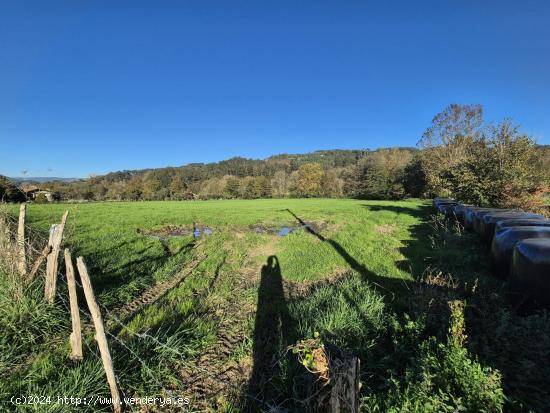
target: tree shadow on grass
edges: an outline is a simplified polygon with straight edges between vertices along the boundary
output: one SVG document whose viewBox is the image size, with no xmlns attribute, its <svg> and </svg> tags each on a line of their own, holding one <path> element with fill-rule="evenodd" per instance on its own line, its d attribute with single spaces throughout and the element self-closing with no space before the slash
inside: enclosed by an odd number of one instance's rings
<svg viewBox="0 0 550 413">
<path fill-rule="evenodd" d="M 430 205 L 423 205 L 418 208 L 414 207 L 401 206 L 391 205 L 377 205 L 363 204 L 362 206 L 373 212 L 392 212 L 398 214 L 405 214 L 417 218 L 424 219 L 432 208 Z"/>
<path fill-rule="evenodd" d="M 351 269 L 360 274 L 363 280 L 370 283 L 384 296 L 392 303 L 396 297 L 396 293 L 407 291 L 410 287 L 410 281 L 407 280 L 381 276 L 371 271 L 363 264 L 358 261 L 345 250 L 341 244 L 334 240 L 325 237 L 308 224 L 302 219 L 289 209 L 286 210 L 302 225 L 305 230 L 323 242 L 327 243 L 344 259 Z"/>
<path fill-rule="evenodd" d="M 433 230 L 428 223 L 429 216 L 432 211 L 432 207 L 428 205 L 424 205 L 417 208 L 412 207 L 389 205 L 373 205 L 363 204 L 364 207 L 373 212 L 392 212 L 396 214 L 403 214 L 419 219 L 418 223 L 409 227 L 410 239 L 402 241 L 402 245 L 398 250 L 403 254 L 404 259 L 394 264 L 401 270 L 409 273 L 415 281 L 419 281 L 432 260 L 432 252 L 430 235 Z"/>
</svg>

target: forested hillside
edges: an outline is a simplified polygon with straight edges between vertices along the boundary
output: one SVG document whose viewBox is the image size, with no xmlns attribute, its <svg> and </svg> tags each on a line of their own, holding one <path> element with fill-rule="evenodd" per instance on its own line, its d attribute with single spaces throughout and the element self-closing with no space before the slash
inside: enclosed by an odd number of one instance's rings
<svg viewBox="0 0 550 413">
<path fill-rule="evenodd" d="M 282 154 L 259 160 L 237 157 L 214 163 L 194 163 L 178 167 L 113 172 L 103 176 L 97 176 L 73 182 L 48 182 L 40 185 L 52 191 L 59 193 L 62 199 L 113 200 L 152 200 L 173 199 L 178 200 L 198 197 L 202 199 L 280 197 L 294 196 L 311 197 L 320 196 L 331 197 L 354 196 L 356 187 L 354 181 L 356 174 L 355 167 L 367 159 L 377 164 L 376 158 L 383 163 L 387 160 L 398 164 L 391 166 L 392 172 L 386 176 L 393 181 L 395 168 L 402 170 L 417 150 L 413 148 L 390 148 L 371 151 L 367 150 L 326 150 L 303 154 Z M 374 198 L 385 198 L 387 191 L 378 189 L 370 193 L 362 191 L 361 195 Z M 387 186 L 396 184 L 388 182 Z"/>
</svg>

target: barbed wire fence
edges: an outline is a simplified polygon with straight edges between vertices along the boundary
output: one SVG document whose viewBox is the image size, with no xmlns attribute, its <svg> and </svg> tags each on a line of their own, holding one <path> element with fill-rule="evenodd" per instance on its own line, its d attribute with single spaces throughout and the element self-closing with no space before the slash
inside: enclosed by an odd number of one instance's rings
<svg viewBox="0 0 550 413">
<path fill-rule="evenodd" d="M 118 327 L 132 338 L 152 343 L 157 347 L 177 356 L 182 368 L 191 368 L 213 379 L 219 378 L 217 372 L 199 365 L 187 355 L 181 352 L 179 348 L 171 346 L 148 332 L 135 331 L 132 327 L 120 319 L 115 310 L 110 309 L 98 301 L 101 311 L 106 315 L 106 319 L 115 323 Z M 154 384 L 158 391 L 170 397 L 174 397 L 174 390 L 167 387 L 159 378 L 149 363 L 132 348 L 123 339 L 106 328 L 105 332 L 109 338 L 137 361 L 141 368 Z M 28 263 L 34 263 L 43 252 L 40 246 L 49 244 L 50 237 L 45 235 L 45 231 L 26 225 L 25 227 L 26 233 L 25 240 L 28 257 Z M 268 408 L 273 408 L 257 397 L 244 391 L 242 386 L 235 383 L 227 382 L 223 384 L 225 388 L 238 392 L 241 396 L 252 400 Z M 64 284 L 60 284 L 55 292 L 55 297 L 68 314 L 70 314 L 70 305 L 65 297 Z M 84 323 L 83 336 L 89 335 L 91 322 L 90 314 L 79 305 L 78 309 Z M 1 215 L 0 219 L 5 221 L 12 234 L 17 221 L 13 215 L 0 211 Z M 83 341 L 86 349 L 86 353 L 100 361 L 101 357 L 95 349 L 90 345 L 89 340 L 84 337 Z M 71 219 L 68 223 L 63 239 L 71 238 L 76 231 L 75 219 Z M 124 390 L 124 386 L 119 373 L 115 371 L 115 376 L 118 387 L 122 395 L 122 400 L 127 400 L 128 396 Z M 64 280 L 64 275 L 61 264 L 57 270 L 57 276 L 59 280 Z M 82 291 L 83 285 L 79 280 L 75 279 L 76 284 Z M 189 406 L 181 406 L 181 411 L 188 411 Z M 181 267 L 175 269 L 174 273 L 181 271 Z M 134 315 L 138 313 L 140 309 Z"/>
</svg>

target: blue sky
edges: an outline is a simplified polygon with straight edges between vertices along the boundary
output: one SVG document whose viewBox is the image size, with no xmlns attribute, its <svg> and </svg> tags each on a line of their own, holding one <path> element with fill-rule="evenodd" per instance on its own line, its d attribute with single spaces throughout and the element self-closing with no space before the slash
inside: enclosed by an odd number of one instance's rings
<svg viewBox="0 0 550 413">
<path fill-rule="evenodd" d="M 488 120 L 497 121 L 509 115 L 541 143 L 550 144 L 550 1 L 378 1 L 272 1 L 74 1 L 52 1 L 0 3 L 0 174 L 38 176 L 80 177 L 110 171 L 214 161 L 238 155 L 259 158 L 282 152 L 294 153 L 333 148 L 374 148 L 384 146 L 414 146 L 434 115 L 450 103 L 483 103 Z"/>
</svg>

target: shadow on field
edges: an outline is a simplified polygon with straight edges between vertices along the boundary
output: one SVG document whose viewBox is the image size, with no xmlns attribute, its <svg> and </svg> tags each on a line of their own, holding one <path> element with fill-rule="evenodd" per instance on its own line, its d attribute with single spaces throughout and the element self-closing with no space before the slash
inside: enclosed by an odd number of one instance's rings
<svg viewBox="0 0 550 413">
<path fill-rule="evenodd" d="M 363 206 L 371 211 L 376 212 L 392 212 L 398 214 L 404 214 L 412 216 L 418 218 L 425 218 L 430 210 L 432 206 L 426 205 L 419 208 L 414 208 L 401 206 L 389 205 L 375 205 L 363 204 Z"/>
<path fill-rule="evenodd" d="M 247 391 L 249 398 L 245 401 L 246 411 L 254 411 L 258 402 L 269 403 L 282 394 L 272 385 L 267 384 L 282 373 L 278 371 L 279 359 L 284 356 L 283 349 L 297 340 L 296 325 L 289 312 L 287 303 L 284 295 L 282 274 L 278 258 L 272 255 L 268 257 L 267 262 L 261 269 L 261 278 L 258 293 L 257 307 L 253 340 L 253 369 Z"/>
<path fill-rule="evenodd" d="M 310 226 L 308 226 L 306 222 L 289 209 L 287 210 L 308 232 L 316 237 L 321 241 L 329 244 L 347 263 L 351 268 L 362 276 L 363 280 L 368 282 L 374 285 L 380 293 L 389 298 L 393 301 L 397 292 L 409 290 L 409 281 L 405 280 L 381 276 L 371 271 L 352 256 L 337 241 L 325 237 Z"/>
<path fill-rule="evenodd" d="M 417 208 L 389 205 L 371 205 L 365 204 L 364 207 L 373 212 L 392 212 L 396 214 L 402 214 L 411 216 L 419 219 L 420 223 L 409 228 L 411 239 L 403 241 L 403 246 L 398 249 L 406 259 L 396 262 L 396 266 L 402 271 L 409 272 L 415 281 L 420 280 L 426 269 L 430 264 L 431 256 L 433 251 L 430 244 L 430 235 L 433 229 L 428 225 L 427 220 L 432 210 L 432 206 L 426 205 Z"/>
</svg>

